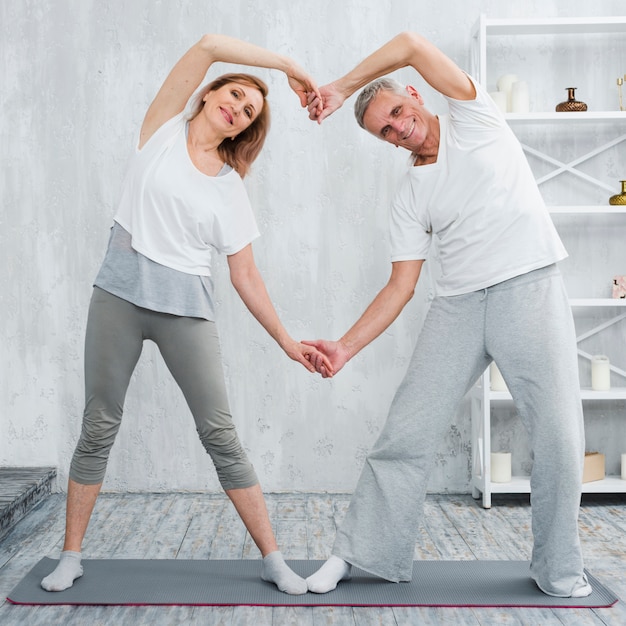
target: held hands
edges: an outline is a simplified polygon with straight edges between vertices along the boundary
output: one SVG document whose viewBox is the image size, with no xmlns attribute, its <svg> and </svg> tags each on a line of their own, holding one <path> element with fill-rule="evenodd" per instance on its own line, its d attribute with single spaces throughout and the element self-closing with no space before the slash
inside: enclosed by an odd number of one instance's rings
<svg viewBox="0 0 626 626">
<path fill-rule="evenodd" d="M 312 341 L 304 341 L 301 343 L 316 349 L 308 357 L 317 372 L 321 374 L 323 378 L 330 378 L 340 371 L 341 369 L 350 358 L 350 354 L 343 344 L 339 341 L 314 340 Z"/>
<path fill-rule="evenodd" d="M 340 108 L 345 100 L 345 96 L 340 92 L 335 83 L 330 83 L 319 89 L 317 93 L 311 92 L 307 94 L 308 104 L 309 119 L 316 121 L 320 124 L 327 117 Z"/>
<path fill-rule="evenodd" d="M 290 61 L 289 67 L 285 70 L 288 80 L 289 85 L 299 98 L 302 107 L 307 107 L 309 115 L 309 119 L 320 123 L 337 109 L 340 108 L 345 100 L 345 95 L 341 93 L 338 85 L 334 82 L 319 88 L 313 78 L 304 71 L 297 63 Z"/>
<path fill-rule="evenodd" d="M 332 376 L 334 372 L 332 364 L 328 358 L 314 347 L 309 345 L 305 345 L 305 341 L 300 343 L 293 341 L 288 346 L 284 347 L 285 353 L 292 359 L 302 364 L 310 373 L 321 372 L 316 365 L 317 363 L 321 369 L 323 367 L 325 371 L 330 372 L 329 376 Z"/>
</svg>

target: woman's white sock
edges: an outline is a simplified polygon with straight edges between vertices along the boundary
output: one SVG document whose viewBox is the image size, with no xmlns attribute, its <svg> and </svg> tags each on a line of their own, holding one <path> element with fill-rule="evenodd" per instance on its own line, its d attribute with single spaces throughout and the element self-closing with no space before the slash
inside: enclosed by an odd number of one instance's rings
<svg viewBox="0 0 626 626">
<path fill-rule="evenodd" d="M 265 581 L 274 583 L 278 588 L 282 592 L 293 595 L 300 595 L 307 592 L 307 583 L 303 578 L 299 576 L 286 564 L 280 551 L 275 551 L 265 556 L 263 560 L 261 578 Z"/>
<path fill-rule="evenodd" d="M 72 586 L 74 581 L 83 575 L 83 568 L 81 564 L 81 552 L 63 551 L 60 556 L 59 562 L 55 570 L 41 581 L 41 586 L 48 591 L 62 591 Z"/>
</svg>

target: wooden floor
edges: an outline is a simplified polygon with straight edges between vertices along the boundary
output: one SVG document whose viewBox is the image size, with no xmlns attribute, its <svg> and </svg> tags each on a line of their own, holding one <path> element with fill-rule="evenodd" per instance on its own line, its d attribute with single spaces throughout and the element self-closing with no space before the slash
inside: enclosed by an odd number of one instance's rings
<svg viewBox="0 0 626 626">
<path fill-rule="evenodd" d="M 626 622 L 626 602 L 621 601 L 611 608 L 602 610 L 387 608 L 314 607 L 291 608 L 221 607 L 34 607 L 10 605 L 3 599 L 42 556 L 58 557 L 63 537 L 64 497 L 55 493 L 24 517 L 0 542 L 0 622 L 3 626 L 68 625 L 156 626 L 185 624 L 212 625 L 371 625 L 449 624 L 598 625 L 623 626 Z M 260 556 L 228 501 L 223 496 L 179 493 L 171 494 L 147 494 L 101 495 L 83 549 L 87 558 L 175 558 L 256 559 Z M 468 495 L 454 496 L 428 496 L 425 507 L 425 523 L 415 548 L 415 559 L 529 559 L 531 543 L 530 510 L 527 496 L 497 497 L 491 510 L 485 510 Z M 266 497 L 277 537 L 286 558 L 325 559 L 329 554 L 337 523 L 343 518 L 350 497 L 343 495 L 313 494 L 271 494 Z M 587 568 L 619 596 L 626 599 L 626 499 L 622 496 L 586 496 L 581 511 L 582 539 Z"/>
</svg>

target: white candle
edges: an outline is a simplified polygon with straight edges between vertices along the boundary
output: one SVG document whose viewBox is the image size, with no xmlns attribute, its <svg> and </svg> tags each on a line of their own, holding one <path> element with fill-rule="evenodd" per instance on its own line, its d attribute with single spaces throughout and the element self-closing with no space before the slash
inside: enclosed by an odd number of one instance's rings
<svg viewBox="0 0 626 626">
<path fill-rule="evenodd" d="M 497 82 L 497 86 L 498 90 L 505 93 L 507 97 L 507 111 L 511 111 L 511 105 L 512 87 L 513 83 L 518 81 L 517 75 L 513 74 L 505 74 L 499 78 Z"/>
<path fill-rule="evenodd" d="M 605 391 L 610 390 L 610 363 L 608 357 L 604 355 L 594 355 L 592 358 L 591 385 L 593 390 L 600 391 Z"/>
<path fill-rule="evenodd" d="M 506 483 L 511 481 L 511 453 L 491 453 L 491 481 L 497 483 Z"/>
<path fill-rule="evenodd" d="M 517 81 L 512 84 L 511 91 L 511 111 L 515 113 L 529 113 L 529 96 L 528 85 L 526 81 Z"/>
<path fill-rule="evenodd" d="M 492 362 L 490 366 L 490 387 L 492 391 L 508 391 L 508 388 L 495 362 Z"/>
<path fill-rule="evenodd" d="M 507 97 L 506 92 L 496 91 L 494 92 L 489 92 L 490 97 L 491 97 L 498 107 L 503 113 L 507 113 Z"/>
<path fill-rule="evenodd" d="M 626 481 L 626 454 L 621 454 L 621 478 Z"/>
</svg>

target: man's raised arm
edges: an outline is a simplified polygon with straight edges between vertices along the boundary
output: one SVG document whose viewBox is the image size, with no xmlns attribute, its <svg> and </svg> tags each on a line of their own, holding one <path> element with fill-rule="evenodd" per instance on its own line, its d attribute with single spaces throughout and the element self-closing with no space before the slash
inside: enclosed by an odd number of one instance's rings
<svg viewBox="0 0 626 626">
<path fill-rule="evenodd" d="M 375 79 L 407 66 L 413 67 L 431 87 L 446 96 L 461 100 L 472 100 L 475 96 L 474 86 L 467 76 L 450 58 L 424 37 L 412 32 L 402 32 L 366 58 L 347 74 L 320 89 L 323 106 L 320 110 L 320 101 L 312 94 L 308 106 L 310 119 L 320 122 L 342 106 L 343 102 L 359 89 Z"/>
</svg>

